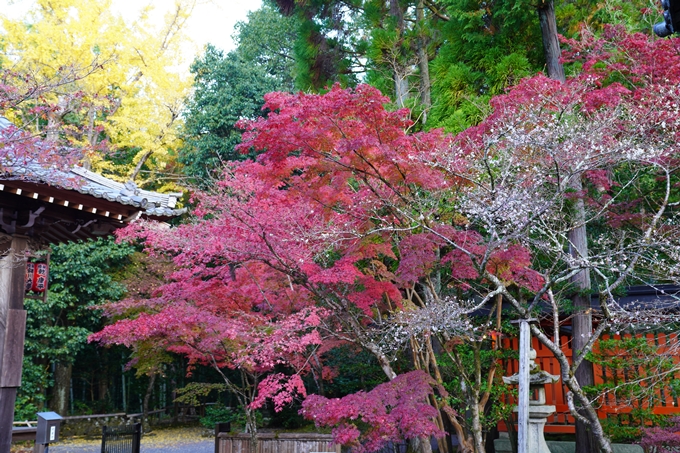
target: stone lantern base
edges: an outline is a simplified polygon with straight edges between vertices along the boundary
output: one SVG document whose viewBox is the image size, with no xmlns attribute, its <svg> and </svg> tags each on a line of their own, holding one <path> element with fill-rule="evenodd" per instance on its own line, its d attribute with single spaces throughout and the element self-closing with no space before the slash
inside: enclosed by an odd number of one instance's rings
<svg viewBox="0 0 680 453">
<path fill-rule="evenodd" d="M 544 436 L 544 427 L 549 416 L 555 413 L 556 407 L 553 405 L 529 405 L 528 436 L 528 448 L 527 453 L 551 453 Z M 515 407 L 515 412 L 517 412 L 519 408 Z"/>
</svg>

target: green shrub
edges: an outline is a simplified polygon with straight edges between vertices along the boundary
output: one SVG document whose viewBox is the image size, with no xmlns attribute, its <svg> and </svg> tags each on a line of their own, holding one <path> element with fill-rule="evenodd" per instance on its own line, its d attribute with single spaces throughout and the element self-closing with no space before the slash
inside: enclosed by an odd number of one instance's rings
<svg viewBox="0 0 680 453">
<path fill-rule="evenodd" d="M 206 407 L 206 415 L 199 420 L 201 424 L 207 428 L 212 429 L 214 428 L 216 423 L 231 423 L 231 427 L 232 431 L 240 430 L 245 426 L 246 422 L 245 412 L 240 407 L 235 409 L 219 404 Z M 262 426 L 263 417 L 260 412 L 256 412 L 256 422 L 258 427 Z"/>
</svg>

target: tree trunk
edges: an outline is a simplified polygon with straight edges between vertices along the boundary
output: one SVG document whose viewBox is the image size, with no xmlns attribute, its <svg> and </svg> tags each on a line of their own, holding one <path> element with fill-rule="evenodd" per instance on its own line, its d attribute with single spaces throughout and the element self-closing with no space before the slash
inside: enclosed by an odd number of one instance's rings
<svg viewBox="0 0 680 453">
<path fill-rule="evenodd" d="M 572 348 L 574 355 L 582 350 L 592 333 L 592 317 L 590 303 L 590 277 L 588 271 L 582 271 L 571 279 L 576 291 L 573 301 L 575 312 L 572 325 Z M 564 68 L 560 61 L 561 55 L 557 30 L 553 0 L 543 0 L 538 9 L 547 72 L 549 78 L 565 82 Z M 573 257 L 588 257 L 587 232 L 584 222 L 585 218 L 584 204 L 582 200 L 577 200 L 574 210 L 574 215 L 577 227 L 569 232 L 570 251 Z M 576 420 L 576 448 L 575 453 L 591 453 L 596 444 L 586 423 Z M 581 387 L 592 385 L 594 381 L 592 364 L 584 360 L 575 372 L 576 379 Z M 582 189 L 580 174 L 576 174 L 571 182 L 571 187 L 579 193 Z"/>
<path fill-rule="evenodd" d="M 420 75 L 420 98 L 423 111 L 421 120 L 424 125 L 426 123 L 428 113 L 431 107 L 431 82 L 429 72 L 429 58 L 427 50 L 427 39 L 425 35 L 424 24 L 424 0 L 419 0 L 416 12 L 417 16 L 417 27 L 419 27 L 417 46 L 417 52 Z"/>
<path fill-rule="evenodd" d="M 393 380 L 397 375 L 393 368 L 389 358 L 386 357 L 379 346 L 373 343 L 369 342 L 364 342 L 360 344 L 371 352 L 378 361 L 381 368 L 389 380 Z"/>
<path fill-rule="evenodd" d="M 46 142 L 56 143 L 59 138 L 59 133 L 62 127 L 63 119 L 68 107 L 68 102 L 64 96 L 60 96 L 54 109 L 48 113 L 48 121 L 46 131 Z"/>
<path fill-rule="evenodd" d="M 482 411 L 479 410 L 484 408 L 481 408 L 477 402 L 479 399 L 479 395 L 477 394 L 475 399 L 478 400 L 473 403 L 473 401 L 469 401 L 472 403 L 470 407 L 472 418 L 472 434 L 474 437 L 475 453 L 485 453 L 486 450 L 485 445 L 482 426 L 481 421 Z"/>
<path fill-rule="evenodd" d="M 97 379 L 98 399 L 99 401 L 103 401 L 107 399 L 108 397 L 108 388 L 109 384 L 107 376 L 100 376 L 98 380 Z"/>
<path fill-rule="evenodd" d="M 152 372 L 149 378 L 149 384 L 146 391 L 143 402 L 142 415 L 142 422 L 143 432 L 146 433 L 151 431 L 150 424 L 148 420 L 149 406 L 149 402 L 154 390 L 154 386 L 157 374 Z"/>
<path fill-rule="evenodd" d="M 87 140 L 91 147 L 95 147 L 99 141 L 98 139 L 99 133 L 95 127 L 95 120 L 97 115 L 97 111 L 94 105 L 89 107 L 88 114 L 88 119 Z"/>
<path fill-rule="evenodd" d="M 408 98 L 409 86 L 408 77 L 410 73 L 410 69 L 399 61 L 400 51 L 398 50 L 403 42 L 405 31 L 404 13 L 400 4 L 399 0 L 389 0 L 389 14 L 396 20 L 396 32 L 399 39 L 394 44 L 394 54 L 390 56 L 391 60 L 390 62 L 393 67 L 393 74 L 395 86 L 395 100 L 398 107 L 403 109 L 406 105 L 406 99 Z"/>
<path fill-rule="evenodd" d="M 568 359 L 560 347 L 551 341 L 535 324 L 531 326 L 532 333 L 537 339 L 551 351 L 558 362 L 560 367 L 560 372 L 563 384 L 568 388 L 573 399 L 580 403 L 584 410 L 577 412 L 589 420 L 592 425 L 591 432 L 593 432 L 592 447 L 587 453 L 591 453 L 600 451 L 603 453 L 612 453 L 613 451 L 609 440 L 606 436 L 598 419 L 596 411 L 582 390 L 577 380 L 572 377 L 572 370 Z M 599 449 L 595 447 L 599 445 Z"/>
<path fill-rule="evenodd" d="M 562 63 L 560 62 L 561 54 L 558 37 L 553 0 L 544 0 L 538 7 L 539 20 L 541 29 L 544 52 L 548 77 L 552 79 L 564 82 L 565 78 L 564 69 Z"/>
<path fill-rule="evenodd" d="M 153 151 L 152 150 L 148 150 L 141 156 L 139 161 L 135 167 L 129 179 L 134 182 L 137 178 L 142 169 L 143 166 L 151 155 L 152 155 Z"/>
<path fill-rule="evenodd" d="M 430 439 L 425 437 L 421 437 L 419 438 L 414 438 L 410 440 L 411 448 L 412 451 L 422 453 L 432 453 L 432 447 L 431 449 Z"/>
<path fill-rule="evenodd" d="M 592 333 L 592 314 L 590 298 L 591 285 L 589 272 L 585 270 L 575 275 L 571 281 L 576 292 L 572 299 L 574 310 L 572 325 L 572 354 L 574 358 L 583 351 Z M 568 237 L 570 244 L 570 254 L 577 259 L 580 257 L 587 258 L 588 254 L 587 233 L 585 225 L 585 211 L 583 199 L 576 199 L 574 210 L 574 215 L 577 226 L 569 232 Z M 576 420 L 576 448 L 575 453 L 591 453 L 596 444 L 589 428 L 585 423 Z M 594 384 L 593 368 L 592 364 L 584 359 L 578 368 L 574 371 L 574 375 L 581 388 Z M 570 185 L 578 194 L 582 189 L 580 175 L 575 175 Z"/>
<path fill-rule="evenodd" d="M 70 387 L 72 371 L 72 364 L 63 364 L 56 361 L 54 371 L 54 384 L 53 393 L 50 406 L 53 411 L 63 416 L 68 414 L 69 400 Z"/>
<path fill-rule="evenodd" d="M 254 410 L 244 405 L 243 409 L 245 413 L 246 422 L 245 431 L 250 434 L 250 444 L 249 453 L 257 453 L 258 447 L 257 449 L 258 437 L 256 415 Z"/>
</svg>

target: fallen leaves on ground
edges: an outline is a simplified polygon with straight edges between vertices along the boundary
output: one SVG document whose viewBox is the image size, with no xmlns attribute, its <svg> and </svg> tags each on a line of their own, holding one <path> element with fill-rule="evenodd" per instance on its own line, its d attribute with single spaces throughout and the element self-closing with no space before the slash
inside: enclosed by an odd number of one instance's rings
<svg viewBox="0 0 680 453">
<path fill-rule="evenodd" d="M 202 436 L 206 432 L 205 428 L 199 427 L 185 427 L 182 428 L 154 429 L 151 433 L 145 434 L 142 438 L 142 446 L 171 446 L 184 443 L 188 443 L 209 440 L 210 438 Z"/>
<path fill-rule="evenodd" d="M 209 440 L 210 438 L 203 435 L 207 429 L 200 427 L 178 427 L 176 428 L 156 428 L 142 436 L 141 445 L 149 447 L 157 447 L 174 446 L 189 443 Z M 80 437 L 73 437 L 71 438 L 61 438 L 58 444 L 78 447 L 85 446 L 101 445 L 101 439 L 88 439 Z M 12 448 L 11 453 L 32 453 L 34 448 L 21 445 L 17 445 Z"/>
</svg>

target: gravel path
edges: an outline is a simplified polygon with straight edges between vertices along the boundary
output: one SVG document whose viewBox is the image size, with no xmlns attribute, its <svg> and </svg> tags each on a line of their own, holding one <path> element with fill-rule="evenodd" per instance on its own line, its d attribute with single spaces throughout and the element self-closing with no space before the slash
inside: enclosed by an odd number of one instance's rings
<svg viewBox="0 0 680 453">
<path fill-rule="evenodd" d="M 202 429 L 178 429 L 156 430 L 142 437 L 140 453 L 214 453 L 214 439 L 210 438 L 202 437 Z M 50 445 L 48 453 L 101 453 L 101 440 L 83 440 L 65 439 L 64 441 Z"/>
<path fill-rule="evenodd" d="M 175 445 L 155 446 L 142 443 L 140 453 L 213 453 L 215 448 L 214 441 L 207 440 L 198 442 L 177 444 Z M 64 445 L 54 444 L 49 447 L 49 453 L 101 453 L 101 445 L 78 446 L 76 445 Z"/>
</svg>

